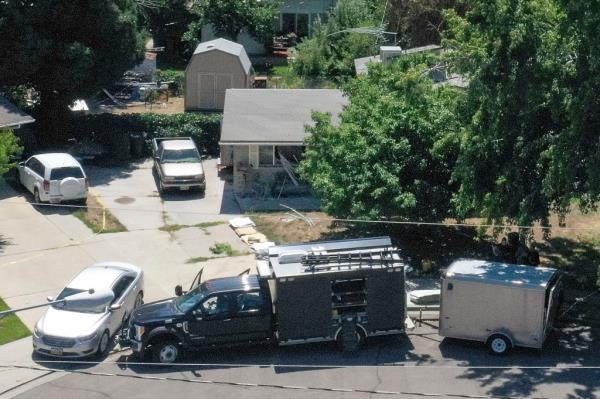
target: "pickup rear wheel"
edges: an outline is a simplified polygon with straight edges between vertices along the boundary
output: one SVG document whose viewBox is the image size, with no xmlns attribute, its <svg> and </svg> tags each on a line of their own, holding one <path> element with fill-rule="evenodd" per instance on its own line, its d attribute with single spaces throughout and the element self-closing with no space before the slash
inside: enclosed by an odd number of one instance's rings
<svg viewBox="0 0 600 399">
<path fill-rule="evenodd" d="M 169 339 L 159 341 L 152 345 L 152 349 L 154 361 L 158 363 L 165 364 L 171 364 L 175 362 L 179 359 L 180 354 L 180 350 L 178 342 L 174 340 L 167 340 Z"/>
</svg>

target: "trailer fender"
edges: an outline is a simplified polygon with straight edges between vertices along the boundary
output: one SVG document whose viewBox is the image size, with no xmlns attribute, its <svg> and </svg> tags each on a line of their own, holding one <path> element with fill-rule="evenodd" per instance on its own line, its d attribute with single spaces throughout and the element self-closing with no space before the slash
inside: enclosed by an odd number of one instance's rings
<svg viewBox="0 0 600 399">
<path fill-rule="evenodd" d="M 512 334 L 509 330 L 503 329 L 499 329 L 501 330 L 495 330 L 489 334 L 486 338 L 484 342 L 488 343 L 491 337 L 495 335 L 501 335 L 506 337 L 509 341 L 512 347 L 516 346 L 515 345 L 514 342 L 514 338 Z"/>
</svg>

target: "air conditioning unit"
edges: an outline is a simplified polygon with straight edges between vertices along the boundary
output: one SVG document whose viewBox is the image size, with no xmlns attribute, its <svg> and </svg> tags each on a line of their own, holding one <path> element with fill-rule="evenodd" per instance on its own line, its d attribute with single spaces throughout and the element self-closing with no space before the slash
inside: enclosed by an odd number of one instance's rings
<svg viewBox="0 0 600 399">
<path fill-rule="evenodd" d="M 399 46 L 381 46 L 380 49 L 380 57 L 381 61 L 384 65 L 388 65 L 396 58 L 402 55 L 403 51 L 401 47 Z"/>
</svg>

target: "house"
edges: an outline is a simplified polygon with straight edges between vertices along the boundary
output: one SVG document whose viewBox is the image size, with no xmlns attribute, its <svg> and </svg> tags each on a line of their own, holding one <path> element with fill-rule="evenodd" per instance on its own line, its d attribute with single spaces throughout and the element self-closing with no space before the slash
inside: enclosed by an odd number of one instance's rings
<svg viewBox="0 0 600 399">
<path fill-rule="evenodd" d="M 355 71 L 357 76 L 367 74 L 369 64 L 374 63 L 382 63 L 387 66 L 395 59 L 404 55 L 426 53 L 431 53 L 439 55 L 443 52 L 443 48 L 438 45 L 426 45 L 428 46 L 417 47 L 403 50 L 398 46 L 381 46 L 379 55 L 358 58 L 354 60 Z M 460 88 L 467 88 L 468 82 L 463 76 L 456 74 L 448 74 L 444 65 L 429 71 L 430 78 L 434 81 L 436 86 L 448 85 Z"/>
<path fill-rule="evenodd" d="M 26 113 L 21 110 L 3 97 L 0 96 L 0 131 L 4 129 L 19 129 L 22 125 L 29 124 L 35 122 L 35 119 Z"/>
<path fill-rule="evenodd" d="M 233 190 L 237 193 L 249 193 L 256 191 L 257 185 L 269 186 L 282 177 L 296 183 L 293 168 L 302 159 L 304 140 L 308 135 L 304 125 L 312 124 L 312 111 L 327 112 L 332 115 L 334 123 L 338 123 L 340 114 L 347 102 L 341 91 L 330 89 L 231 89 L 226 92 L 225 106 L 220 139 L 221 157 L 221 164 L 233 168 Z"/>
<path fill-rule="evenodd" d="M 252 65 L 243 46 L 234 42 L 220 38 L 198 44 L 189 62 L 185 72 L 185 90 L 184 105 L 186 111 L 207 110 L 223 110 L 225 97 L 225 91 L 230 88 L 249 88 L 252 84 Z"/>
<path fill-rule="evenodd" d="M 275 19 L 273 29 L 276 34 L 286 34 L 293 33 L 299 37 L 309 36 L 313 28 L 318 21 L 326 21 L 330 12 L 336 4 L 337 0 L 285 0 L 281 6 L 279 14 Z M 250 55 L 265 55 L 265 46 L 258 42 L 243 30 L 237 40 L 244 46 Z M 212 27 L 209 23 L 202 28 L 202 38 L 210 40 L 216 37 Z"/>
</svg>

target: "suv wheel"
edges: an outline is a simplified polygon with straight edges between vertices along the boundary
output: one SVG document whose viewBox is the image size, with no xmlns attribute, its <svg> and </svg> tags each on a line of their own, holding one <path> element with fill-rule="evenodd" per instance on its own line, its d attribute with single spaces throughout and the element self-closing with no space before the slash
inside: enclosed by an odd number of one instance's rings
<svg viewBox="0 0 600 399">
<path fill-rule="evenodd" d="M 155 362 L 163 364 L 172 364 L 178 359 L 179 355 L 179 346 L 177 342 L 173 340 L 164 340 L 156 343 L 152 346 L 153 352 L 153 357 Z"/>
<path fill-rule="evenodd" d="M 36 204 L 40 204 L 42 202 L 40 198 L 39 191 L 36 187 L 34 190 L 33 196 L 34 198 L 34 203 Z"/>
</svg>

